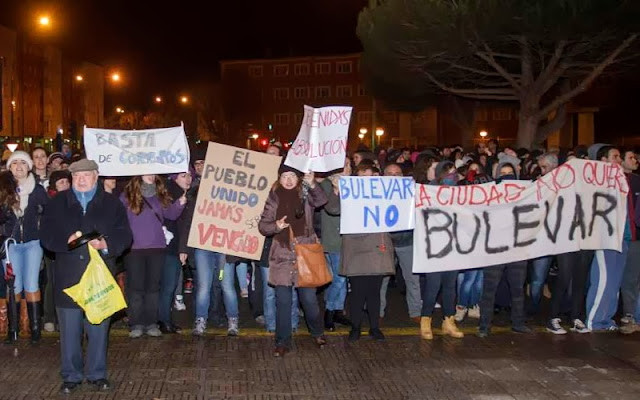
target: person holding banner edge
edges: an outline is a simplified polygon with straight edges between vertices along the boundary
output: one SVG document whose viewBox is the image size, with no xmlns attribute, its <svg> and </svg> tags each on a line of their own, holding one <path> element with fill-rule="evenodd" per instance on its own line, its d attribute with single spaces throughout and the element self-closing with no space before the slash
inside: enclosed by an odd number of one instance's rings
<svg viewBox="0 0 640 400">
<path fill-rule="evenodd" d="M 279 170 L 279 179 L 270 193 L 259 223 L 259 232 L 266 236 L 273 236 L 269 257 L 269 283 L 275 287 L 276 303 L 276 329 L 274 357 L 283 357 L 290 349 L 292 337 L 291 316 L 293 291 L 297 291 L 311 335 L 316 345 L 322 348 L 326 343 L 321 316 L 316 295 L 316 288 L 297 288 L 297 272 L 295 266 L 296 256 L 290 242 L 290 228 L 299 243 L 314 243 L 317 239 L 312 227 L 314 209 L 323 206 L 327 201 L 325 193 L 315 182 L 313 172 L 305 174 L 303 180 L 300 172 L 283 164 Z M 304 186 L 308 186 L 308 195 L 303 197 Z"/>
<path fill-rule="evenodd" d="M 422 303 L 420 326 L 420 335 L 422 339 L 429 340 L 433 340 L 432 323 L 432 316 L 439 292 L 442 292 L 442 306 L 443 316 L 442 331 L 444 335 L 448 335 L 454 338 L 461 338 L 465 336 L 457 327 L 455 323 L 454 317 L 456 313 L 456 281 L 458 274 L 457 270 L 421 274 L 420 280 Z M 429 184 L 438 185 L 456 186 L 458 180 L 458 175 L 453 162 L 447 160 L 439 162 L 435 169 L 435 178 Z M 431 165 L 426 165 L 426 171 L 430 169 Z M 427 183 L 417 181 L 417 183 Z"/>
<path fill-rule="evenodd" d="M 490 335 L 491 323 L 493 319 L 494 309 L 494 305 L 497 289 L 503 274 L 506 274 L 511 294 L 511 319 L 513 332 L 527 334 L 533 332 L 525 324 L 525 306 L 524 285 L 526 280 L 527 270 L 527 261 L 523 260 L 505 264 L 493 265 L 484 268 L 483 285 L 483 291 L 480 304 L 480 324 L 478 332 L 478 337 L 485 338 Z M 511 163 L 498 163 L 496 171 L 499 181 L 512 180 L 518 180 L 517 170 Z"/>
<path fill-rule="evenodd" d="M 369 335 L 373 340 L 384 341 L 385 337 L 380 329 L 381 293 L 384 278 L 395 273 L 393 242 L 389 233 L 366 233 L 364 234 L 348 234 L 342 235 L 342 246 L 340 260 L 340 275 L 348 277 L 351 285 L 350 302 L 350 314 L 352 326 L 348 339 L 353 342 L 360 339 L 362 322 L 364 315 L 364 307 L 366 306 L 369 322 Z M 356 176 L 373 176 L 373 168 L 372 163 L 361 161 L 356 168 Z"/>
</svg>

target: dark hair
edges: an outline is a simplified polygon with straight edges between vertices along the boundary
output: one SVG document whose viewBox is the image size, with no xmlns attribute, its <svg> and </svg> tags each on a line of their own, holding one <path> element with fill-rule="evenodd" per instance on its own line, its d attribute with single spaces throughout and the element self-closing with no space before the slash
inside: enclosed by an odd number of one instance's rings
<svg viewBox="0 0 640 400">
<path fill-rule="evenodd" d="M 19 204 L 19 200 L 17 194 L 17 183 L 15 179 L 10 171 L 4 171 L 0 173 L 0 206 L 2 209 L 3 213 L 7 211 L 16 209 Z"/>
<path fill-rule="evenodd" d="M 602 161 L 600 160 L 604 157 L 608 159 L 610 150 L 614 149 L 618 149 L 617 148 L 611 145 L 605 145 L 599 149 L 596 155 L 597 162 L 598 161 Z"/>
<path fill-rule="evenodd" d="M 500 177 L 502 176 L 500 170 L 505 167 L 509 167 L 512 169 L 514 176 L 517 172 L 517 171 L 513 164 L 506 162 L 507 163 L 502 163 L 498 165 L 499 169 L 497 172 L 497 176 Z"/>
<path fill-rule="evenodd" d="M 393 166 L 398 167 L 402 172 L 402 168 L 398 163 L 394 162 L 389 162 L 385 165 L 384 170 L 385 172 L 387 168 L 391 166 Z"/>
<path fill-rule="evenodd" d="M 375 164 L 372 160 L 364 159 L 358 165 L 355 169 L 355 175 L 356 175 L 360 172 L 362 172 L 370 169 L 370 170 L 374 171 L 375 165 Z"/>
<path fill-rule="evenodd" d="M 33 159 L 33 153 L 37 150 L 43 150 L 48 157 L 48 154 L 45 148 L 44 148 L 40 146 L 36 146 L 38 147 L 34 147 L 31 151 L 31 155 Z"/>
</svg>

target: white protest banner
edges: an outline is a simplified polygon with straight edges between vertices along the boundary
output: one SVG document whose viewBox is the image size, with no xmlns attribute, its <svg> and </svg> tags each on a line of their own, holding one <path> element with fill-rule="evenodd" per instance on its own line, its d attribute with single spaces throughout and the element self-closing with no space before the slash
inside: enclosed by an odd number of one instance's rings
<svg viewBox="0 0 640 400">
<path fill-rule="evenodd" d="M 573 159 L 535 181 L 508 181 L 498 184 L 492 183 L 464 186 L 442 186 L 416 185 L 416 226 L 414 232 L 413 272 L 420 273 L 476 268 L 586 249 L 604 249 L 621 250 L 627 211 L 628 184 L 620 166 L 602 162 Z"/>
<path fill-rule="evenodd" d="M 103 176 L 126 176 L 152 174 L 170 174 L 188 171 L 189 167 L 189 148 L 183 126 L 157 129 L 135 130 L 121 130 L 89 128 L 84 126 L 84 145 L 87 157 L 97 162 L 99 166 L 99 173 Z"/>
<path fill-rule="evenodd" d="M 284 164 L 303 172 L 326 172 L 343 168 L 345 160 L 348 134 L 352 107 L 336 106 L 317 108 L 313 108 L 305 105 L 303 119 L 300 130 L 296 139 L 288 153 Z"/>
<path fill-rule="evenodd" d="M 342 211 L 340 217 L 340 233 L 345 234 L 401 231 L 413 229 L 415 221 L 415 202 L 414 195 L 415 183 L 413 179 L 408 177 L 366 177 L 342 176 L 339 182 L 340 202 Z"/>
<path fill-rule="evenodd" d="M 210 142 L 207 151 L 202 179 L 199 188 L 188 241 L 188 246 L 254 260 L 260 260 L 265 238 L 259 233 L 258 224 L 270 190 L 277 179 L 281 157 L 234 147 L 217 143 Z"/>
</svg>

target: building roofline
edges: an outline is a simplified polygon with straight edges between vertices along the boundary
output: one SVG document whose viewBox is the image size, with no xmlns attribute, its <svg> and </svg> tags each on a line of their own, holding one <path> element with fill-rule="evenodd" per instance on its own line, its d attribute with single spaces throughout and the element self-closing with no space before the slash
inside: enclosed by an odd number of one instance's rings
<svg viewBox="0 0 640 400">
<path fill-rule="evenodd" d="M 359 52 L 357 53 L 352 53 L 332 55 L 312 56 L 287 57 L 277 58 L 267 58 L 245 59 L 241 59 L 223 60 L 219 61 L 221 66 L 227 65 L 238 64 L 270 63 L 287 62 L 304 61 L 325 60 L 345 58 L 358 57 L 363 53 Z"/>
</svg>

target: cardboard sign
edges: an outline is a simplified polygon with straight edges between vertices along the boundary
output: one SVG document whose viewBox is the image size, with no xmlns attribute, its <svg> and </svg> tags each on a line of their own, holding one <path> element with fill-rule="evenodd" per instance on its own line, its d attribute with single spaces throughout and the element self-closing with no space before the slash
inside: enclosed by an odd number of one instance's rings
<svg viewBox="0 0 640 400">
<path fill-rule="evenodd" d="M 415 181 L 409 177 L 366 177 L 344 176 L 340 178 L 339 187 L 341 207 L 340 226 L 340 234 L 384 232 L 392 232 L 413 229 L 415 221 L 415 201 L 414 197 Z"/>
<path fill-rule="evenodd" d="M 304 105 L 304 115 L 300 130 L 296 139 L 288 153 L 284 164 L 303 172 L 326 172 L 343 168 L 345 158 L 352 107 L 346 107 L 336 106 L 320 108 L 314 108 Z"/>
<path fill-rule="evenodd" d="M 183 126 L 168 128 L 141 130 L 121 130 L 89 128 L 84 126 L 84 144 L 87 158 L 95 161 L 99 166 L 99 173 L 103 176 L 125 176 L 155 174 L 170 174 L 188 171 L 189 167 L 189 148 Z"/>
<path fill-rule="evenodd" d="M 278 176 L 281 157 L 234 147 L 217 143 L 209 142 L 202 178 L 199 189 L 188 241 L 188 246 L 254 260 L 260 260 L 265 238 L 259 233 L 258 224 L 269 193 Z"/>
<path fill-rule="evenodd" d="M 508 181 L 498 184 L 492 183 L 464 186 L 442 186 L 416 185 L 416 225 L 414 233 L 413 272 L 420 273 L 476 268 L 586 249 L 602 249 L 621 250 L 626 220 L 628 184 L 620 165 L 575 159 L 560 166 L 536 181 Z"/>
</svg>

